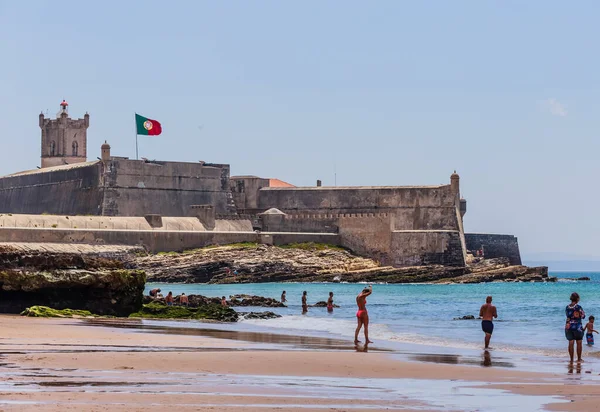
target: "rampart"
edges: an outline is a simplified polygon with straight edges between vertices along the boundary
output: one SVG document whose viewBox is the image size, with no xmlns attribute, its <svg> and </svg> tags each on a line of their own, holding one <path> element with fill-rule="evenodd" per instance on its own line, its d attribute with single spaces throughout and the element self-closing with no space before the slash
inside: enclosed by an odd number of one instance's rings
<svg viewBox="0 0 600 412">
<path fill-rule="evenodd" d="M 37 214 L 49 213 L 56 214 L 65 214 L 98 215 L 102 213 L 102 202 L 103 196 L 102 189 L 99 184 L 102 172 L 102 164 L 98 161 L 93 161 L 68 166 L 52 167 L 15 174 L 0 178 L 0 213 L 14 213 Z"/>
<path fill-rule="evenodd" d="M 229 186 L 229 166 L 178 162 L 149 162 L 115 158 L 111 158 L 105 165 L 102 184 L 104 192 L 102 215 L 111 216 L 142 216 L 148 214 L 160 214 L 164 216 L 189 216 L 191 205 L 212 205 L 217 213 L 233 213 L 235 210 Z"/>
<path fill-rule="evenodd" d="M 310 213 L 286 214 L 273 212 L 259 215 L 262 229 L 271 232 L 304 232 L 309 231 L 325 233 L 339 233 L 339 243 L 359 254 L 371 257 L 379 261 L 383 264 L 395 266 L 414 266 L 432 264 L 441 264 L 451 266 L 464 266 L 465 260 L 461 230 L 395 230 L 397 216 L 392 212 L 384 213 L 332 213 L 316 214 Z"/>
<path fill-rule="evenodd" d="M 449 184 L 439 186 L 411 187 L 337 187 L 285 188 L 263 188 L 259 190 L 259 212 L 275 207 L 285 213 L 292 214 L 314 215 L 319 214 L 349 214 L 390 213 L 394 215 L 394 230 L 458 230 L 458 223 L 456 219 L 457 197 Z"/>
<path fill-rule="evenodd" d="M 149 214 L 159 214 L 167 216 L 189 216 L 191 205 L 210 205 L 215 209 L 215 213 L 226 214 L 236 213 L 229 186 L 229 166 L 196 163 L 139 161 L 119 158 L 111 158 L 106 161 L 97 161 L 52 167 L 15 174 L 0 178 L 0 213 L 10 213 L 75 215 L 142 216 Z"/>
<path fill-rule="evenodd" d="M 465 236 L 467 250 L 474 252 L 483 248 L 483 251 L 485 258 L 496 258 L 505 257 L 509 259 L 511 264 L 516 265 L 522 265 L 517 237 L 511 235 L 487 234 L 479 234 L 467 233 Z"/>
</svg>

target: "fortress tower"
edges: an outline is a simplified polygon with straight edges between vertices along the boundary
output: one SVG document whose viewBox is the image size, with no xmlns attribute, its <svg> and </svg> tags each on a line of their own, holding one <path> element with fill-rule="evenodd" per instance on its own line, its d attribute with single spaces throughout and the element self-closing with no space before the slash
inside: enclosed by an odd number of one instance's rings
<svg viewBox="0 0 600 412">
<path fill-rule="evenodd" d="M 70 119 L 68 112 L 68 104 L 64 99 L 60 105 L 60 110 L 57 114 L 56 119 L 45 119 L 43 112 L 39 116 L 39 125 L 41 129 L 41 168 L 84 162 L 87 160 L 87 129 L 89 126 L 89 114 L 85 114 L 83 119 Z"/>
</svg>

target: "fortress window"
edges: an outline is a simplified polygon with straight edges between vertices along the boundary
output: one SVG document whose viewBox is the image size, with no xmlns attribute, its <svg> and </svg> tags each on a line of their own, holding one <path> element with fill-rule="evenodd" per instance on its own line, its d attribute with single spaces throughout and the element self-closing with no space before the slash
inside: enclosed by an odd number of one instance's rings
<svg viewBox="0 0 600 412">
<path fill-rule="evenodd" d="M 55 156 L 56 152 L 56 146 L 55 141 L 51 141 L 50 146 L 50 156 Z"/>
<path fill-rule="evenodd" d="M 77 141 L 73 141 L 72 146 L 72 156 L 78 156 L 78 145 Z"/>
</svg>

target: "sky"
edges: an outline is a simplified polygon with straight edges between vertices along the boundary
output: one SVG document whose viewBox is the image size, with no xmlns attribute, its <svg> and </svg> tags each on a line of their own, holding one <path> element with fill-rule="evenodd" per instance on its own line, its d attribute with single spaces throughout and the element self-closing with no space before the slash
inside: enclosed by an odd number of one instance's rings
<svg viewBox="0 0 600 412">
<path fill-rule="evenodd" d="M 39 112 L 55 117 L 62 99 L 68 99 L 71 117 L 77 118 L 89 111 L 88 158 L 95 159 L 104 140 L 111 144 L 113 155 L 135 157 L 134 112 L 162 122 L 163 135 L 139 138 L 139 155 L 150 159 L 230 163 L 232 175 L 254 175 L 281 179 L 297 185 L 314 185 L 318 178 L 326 185 L 406 185 L 447 184 L 454 169 L 461 175 L 461 194 L 468 200 L 465 231 L 515 234 L 524 256 L 600 257 L 600 221 L 597 214 L 600 197 L 598 186 L 600 57 L 598 51 L 600 3 L 547 1 L 259 1 L 35 1 L 19 2 L 0 0 L 0 102 L 1 140 L 0 175 L 37 167 L 40 160 Z"/>
</svg>

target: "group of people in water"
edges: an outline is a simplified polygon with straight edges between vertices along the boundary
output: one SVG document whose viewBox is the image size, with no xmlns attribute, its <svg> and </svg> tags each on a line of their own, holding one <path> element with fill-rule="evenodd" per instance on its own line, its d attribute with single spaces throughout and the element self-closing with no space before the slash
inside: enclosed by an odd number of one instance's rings
<svg viewBox="0 0 600 412">
<path fill-rule="evenodd" d="M 568 351 L 571 363 L 574 361 L 575 350 L 577 354 L 577 362 L 582 362 L 582 351 L 583 339 L 585 336 L 587 345 L 594 345 L 594 333 L 599 333 L 594 327 L 594 316 L 590 316 L 587 324 L 583 326 L 583 320 L 586 316 L 583 308 L 579 305 L 580 297 L 578 293 L 573 292 L 570 297 L 570 304 L 566 306 L 565 313 L 566 317 L 565 336 L 568 341 Z M 371 284 L 357 295 L 356 302 L 358 309 L 356 313 L 357 323 L 354 341 L 356 345 L 360 342 L 358 337 L 362 328 L 364 332 L 365 344 L 372 343 L 368 337 L 369 317 L 366 306 L 367 302 L 366 298 L 374 292 Z M 497 308 L 492 304 L 493 296 L 487 296 L 486 301 L 480 308 L 479 317 L 481 321 L 481 328 L 485 335 L 484 340 L 484 348 L 488 349 L 494 329 L 493 320 L 498 318 Z M 334 293 L 330 291 L 326 305 L 328 312 L 333 312 L 334 304 Z M 301 301 L 303 314 L 308 313 L 307 291 L 303 291 Z M 179 297 L 179 304 L 183 306 L 189 306 L 189 299 L 183 292 Z M 174 304 L 173 294 L 170 290 L 165 298 L 165 303 L 170 306 Z M 162 297 L 160 288 L 150 290 L 149 295 L 156 298 Z M 287 303 L 286 290 L 281 293 L 281 303 Z M 221 305 L 228 306 L 225 295 L 221 299 Z"/>
<path fill-rule="evenodd" d="M 590 316 L 586 325 L 583 325 L 583 320 L 586 316 L 583 308 L 579 305 L 580 297 L 577 292 L 573 292 L 570 296 L 570 303 L 565 307 L 566 322 L 564 328 L 565 336 L 568 342 L 568 351 L 571 363 L 574 363 L 575 348 L 576 346 L 577 360 L 578 363 L 583 362 L 582 357 L 583 339 L 585 335 L 587 345 L 594 346 L 594 338 L 593 333 L 600 333 L 594 327 L 595 316 Z M 491 337 L 494 329 L 493 320 L 498 317 L 496 308 L 492 303 L 492 296 L 488 296 L 485 303 L 480 309 L 481 326 L 485 336 L 484 341 L 485 349 L 488 349 Z"/>
<path fill-rule="evenodd" d="M 357 327 L 355 331 L 355 338 L 354 343 L 356 344 L 360 342 L 358 338 L 361 329 L 364 329 L 365 344 L 373 343 L 369 340 L 368 333 L 369 318 L 366 306 L 367 302 L 366 297 L 372 294 L 372 285 L 371 285 L 361 291 L 356 298 L 356 301 L 358 308 L 356 315 L 357 319 Z M 308 312 L 307 291 L 303 291 L 301 300 L 302 304 L 302 314 L 306 314 Z M 326 305 L 328 312 L 333 312 L 334 306 L 333 300 L 334 296 L 334 292 L 329 292 L 329 296 Z M 281 302 L 286 303 L 287 301 L 285 289 L 281 295 Z"/>
</svg>

